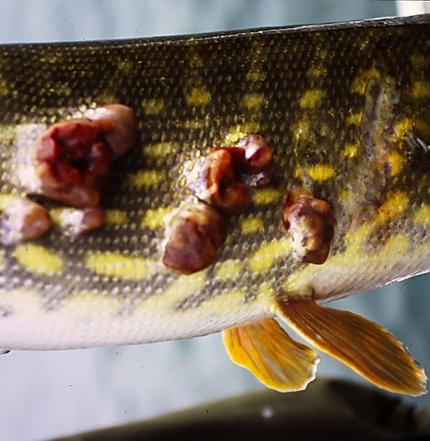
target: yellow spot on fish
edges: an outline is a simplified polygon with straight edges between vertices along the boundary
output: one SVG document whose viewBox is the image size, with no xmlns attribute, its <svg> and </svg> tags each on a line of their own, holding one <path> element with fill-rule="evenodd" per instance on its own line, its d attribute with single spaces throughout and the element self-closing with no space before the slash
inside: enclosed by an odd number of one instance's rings
<svg viewBox="0 0 430 441">
<path fill-rule="evenodd" d="M 352 92 L 362 95 L 364 94 L 367 86 L 371 77 L 378 78 L 380 78 L 380 75 L 374 68 L 367 70 L 360 73 L 354 80 L 352 84 Z"/>
<path fill-rule="evenodd" d="M 424 203 L 420 207 L 415 214 L 415 223 L 426 227 L 430 227 L 430 204 Z"/>
<path fill-rule="evenodd" d="M 85 264 L 88 269 L 96 273 L 101 275 L 120 278 L 124 279 L 139 280 L 146 278 L 154 274 L 156 267 L 155 261 L 148 259 L 124 255 L 120 253 L 110 252 L 90 252 L 86 257 Z"/>
<path fill-rule="evenodd" d="M 264 105 L 266 100 L 262 94 L 253 93 L 249 93 L 244 95 L 241 101 L 242 106 L 250 110 L 258 110 Z"/>
<path fill-rule="evenodd" d="M 166 175 L 164 171 L 150 170 L 143 170 L 129 176 L 128 181 L 130 185 L 138 187 L 148 187 L 158 185 L 166 180 Z"/>
<path fill-rule="evenodd" d="M 153 310 L 159 314 L 160 308 L 167 313 L 170 310 L 174 309 L 182 300 L 191 295 L 199 292 L 203 288 L 206 278 L 205 274 L 202 271 L 191 275 L 181 276 L 174 280 L 165 290 L 165 291 L 155 296 L 151 296 L 140 303 L 138 307 L 140 307 L 146 311 Z"/>
<path fill-rule="evenodd" d="M 407 252 L 410 245 L 410 239 L 407 234 L 395 234 L 388 238 L 388 239 L 384 246 L 381 250 L 379 254 L 382 256 L 390 256 L 387 258 L 391 259 L 396 256 L 401 258 Z"/>
<path fill-rule="evenodd" d="M 238 277 L 242 267 L 242 262 L 237 259 L 229 259 L 220 263 L 217 267 L 217 271 L 216 273 L 218 278 L 225 280 L 231 280 Z"/>
<path fill-rule="evenodd" d="M 228 134 L 225 139 L 225 143 L 226 145 L 237 143 L 238 141 L 251 133 L 258 133 L 260 129 L 260 124 L 256 122 L 249 122 L 251 123 L 246 123 L 233 126 L 228 130 Z"/>
<path fill-rule="evenodd" d="M 161 207 L 154 209 L 148 209 L 144 214 L 142 218 L 141 224 L 142 228 L 148 228 L 152 230 L 159 228 L 164 227 L 166 222 L 165 220 L 168 215 L 172 212 L 173 208 L 171 207 Z"/>
<path fill-rule="evenodd" d="M 277 260 L 293 253 L 293 247 L 291 239 L 289 236 L 285 236 L 284 238 L 265 243 L 264 243 L 252 254 L 247 263 L 248 268 L 252 271 L 259 273 L 269 270 Z"/>
<path fill-rule="evenodd" d="M 361 123 L 362 117 L 362 113 L 360 112 L 358 113 L 350 114 L 347 118 L 347 125 L 354 125 L 359 126 Z"/>
<path fill-rule="evenodd" d="M 123 225 L 127 224 L 128 220 L 127 212 L 119 210 L 105 210 L 105 223 L 109 225 Z"/>
<path fill-rule="evenodd" d="M 169 156 L 176 153 L 180 150 L 180 146 L 178 143 L 170 142 L 163 142 L 159 143 L 151 144 L 144 146 L 143 152 L 144 150 L 144 155 L 154 157 L 158 157 Z"/>
<path fill-rule="evenodd" d="M 398 175 L 402 170 L 405 163 L 403 156 L 399 153 L 395 151 L 392 151 L 387 157 L 387 159 L 391 166 L 391 175 L 394 176 Z"/>
<path fill-rule="evenodd" d="M 415 99 L 427 98 L 430 97 L 430 82 L 416 82 L 413 84 L 412 91 L 412 97 Z"/>
<path fill-rule="evenodd" d="M 14 251 L 14 257 L 21 266 L 31 273 L 42 275 L 54 275 L 60 272 L 64 267 L 64 262 L 62 258 L 52 251 L 42 246 L 33 244 L 21 244 L 16 247 Z"/>
<path fill-rule="evenodd" d="M 314 90 L 309 90 L 305 92 L 302 96 L 299 101 L 299 104 L 301 108 L 310 108 L 314 107 L 319 104 L 325 95 L 325 91 L 318 89 L 312 89 Z"/>
<path fill-rule="evenodd" d="M 161 99 L 148 99 L 143 101 L 143 106 L 146 114 L 149 115 L 155 115 L 153 116 L 159 115 L 163 112 L 164 108 L 164 101 Z"/>
<path fill-rule="evenodd" d="M 346 158 L 353 158 L 357 156 L 359 145 L 355 144 L 348 144 L 345 148 L 343 152 L 343 156 Z"/>
<path fill-rule="evenodd" d="M 225 314 L 226 310 L 226 303 L 228 304 L 228 308 L 232 308 L 239 307 L 244 305 L 246 295 L 246 291 L 239 288 L 237 288 L 227 292 L 223 295 L 213 297 L 204 302 L 203 307 L 206 310 L 211 312 L 211 314 L 217 313 L 220 314 Z"/>
<path fill-rule="evenodd" d="M 413 130 L 414 124 L 412 120 L 408 118 L 404 118 L 396 123 L 394 127 L 394 134 L 395 138 L 399 139 L 403 139 L 406 131 L 409 131 Z"/>
<path fill-rule="evenodd" d="M 308 169 L 308 173 L 312 180 L 319 182 L 323 182 L 328 180 L 332 178 L 335 174 L 335 170 L 334 169 L 331 165 L 327 164 L 318 164 Z"/>
<path fill-rule="evenodd" d="M 306 140 L 313 136 L 309 122 L 310 121 L 303 120 L 299 120 L 296 124 L 293 130 L 295 140 L 300 141 L 298 140 L 304 139 Z"/>
<path fill-rule="evenodd" d="M 209 101 L 211 96 L 209 91 L 203 86 L 198 86 L 200 87 L 195 87 L 191 89 L 190 93 L 186 96 L 186 98 L 188 105 L 193 106 L 201 106 L 206 105 Z"/>
<path fill-rule="evenodd" d="M 241 232 L 245 234 L 251 234 L 255 233 L 264 229 L 264 224 L 261 218 L 257 217 L 253 216 L 255 217 L 247 217 L 241 220 L 240 223 Z"/>
<path fill-rule="evenodd" d="M 375 222 L 380 223 L 386 222 L 391 220 L 401 215 L 406 209 L 409 203 L 409 198 L 406 193 L 399 191 L 388 193 L 387 197 L 383 204 L 379 208 L 375 218 Z"/>
<path fill-rule="evenodd" d="M 252 200 L 254 204 L 259 205 L 267 205 L 272 203 L 278 200 L 283 196 L 282 192 L 276 189 L 272 188 L 260 188 L 255 191 L 252 196 Z"/>
<path fill-rule="evenodd" d="M 276 296 L 275 292 L 272 286 L 267 282 L 262 282 L 259 287 L 259 288 L 258 292 L 259 296 L 269 299 L 271 298 L 275 298 Z"/>
</svg>

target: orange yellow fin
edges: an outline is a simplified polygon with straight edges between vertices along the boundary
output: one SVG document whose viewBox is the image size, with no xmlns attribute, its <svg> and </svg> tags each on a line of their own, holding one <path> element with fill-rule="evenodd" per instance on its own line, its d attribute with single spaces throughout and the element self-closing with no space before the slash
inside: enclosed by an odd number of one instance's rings
<svg viewBox="0 0 430 441">
<path fill-rule="evenodd" d="M 346 311 L 336 310 L 318 305 L 312 298 L 287 301 L 280 304 L 278 316 L 309 342 L 317 348 L 337 359 L 377 386 L 390 391 L 416 396 L 426 393 L 426 382 L 427 378 L 423 370 L 411 356 L 403 344 L 397 340 L 384 328 L 362 317 Z"/>
<path fill-rule="evenodd" d="M 308 383 L 315 378 L 316 368 L 319 358 L 314 351 L 290 338 L 274 319 L 268 319 L 237 327 L 223 330 L 223 342 L 232 361 L 248 369 L 266 386 L 281 392 L 297 391 L 305 389 Z"/>
</svg>

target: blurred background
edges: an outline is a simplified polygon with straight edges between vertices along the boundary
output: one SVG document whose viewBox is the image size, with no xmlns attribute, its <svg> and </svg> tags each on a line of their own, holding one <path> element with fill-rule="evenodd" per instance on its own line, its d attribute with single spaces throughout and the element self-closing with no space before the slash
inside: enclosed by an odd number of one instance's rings
<svg viewBox="0 0 430 441">
<path fill-rule="evenodd" d="M 50 352 L 14 352 L 0 357 L 0 440 L 7 441 L 41 440 L 57 436 L 124 423 L 182 409 L 208 401 L 233 396 L 263 387 L 246 371 L 232 364 L 226 355 L 219 335 L 188 340 L 136 346 Z M 256 27 L 340 21 L 423 12 L 430 5 L 423 2 L 368 1 L 270 0 L 31 0 L 1 0 L 0 5 L 0 43 L 40 41 L 107 39 L 179 34 Z M 404 281 L 379 290 L 339 301 L 332 305 L 358 313 L 383 325 L 408 346 L 413 355 L 430 371 L 430 298 L 428 291 L 430 277 L 422 276 L 412 280 Z M 353 372 L 330 358 L 323 356 L 319 368 L 319 376 L 341 377 L 361 381 Z M 417 399 L 406 399 L 421 407 L 430 404 L 430 398 L 425 396 Z"/>
</svg>

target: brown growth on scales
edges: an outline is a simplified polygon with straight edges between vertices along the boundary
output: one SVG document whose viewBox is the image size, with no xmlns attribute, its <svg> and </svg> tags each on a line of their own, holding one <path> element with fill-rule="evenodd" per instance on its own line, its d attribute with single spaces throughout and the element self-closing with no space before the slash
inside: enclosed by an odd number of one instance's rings
<svg viewBox="0 0 430 441">
<path fill-rule="evenodd" d="M 316 264 L 323 264 L 326 260 L 329 254 L 331 241 L 334 233 L 333 220 L 330 207 L 328 203 L 322 200 L 313 197 L 298 190 L 296 194 L 291 193 L 288 197 L 284 207 L 283 216 L 283 220 L 284 226 L 290 233 L 294 242 L 294 248 L 297 258 L 302 262 Z"/>
<path fill-rule="evenodd" d="M 247 186 L 261 186 L 269 183 L 273 173 L 274 164 L 272 151 L 265 140 L 259 135 L 253 134 L 244 138 L 235 146 L 211 148 L 195 182 L 189 183 L 199 202 L 187 205 L 179 210 L 169 223 L 166 233 L 167 239 L 163 254 L 163 264 L 183 274 L 190 274 L 201 270 L 207 267 L 214 261 L 218 250 L 224 242 L 227 236 L 227 226 L 228 216 L 242 213 L 247 209 L 251 201 L 248 191 Z"/>
</svg>

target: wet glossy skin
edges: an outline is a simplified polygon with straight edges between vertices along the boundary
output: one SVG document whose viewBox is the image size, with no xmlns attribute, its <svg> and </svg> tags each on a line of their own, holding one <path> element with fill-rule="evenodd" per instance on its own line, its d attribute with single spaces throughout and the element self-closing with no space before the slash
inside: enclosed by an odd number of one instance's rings
<svg viewBox="0 0 430 441">
<path fill-rule="evenodd" d="M 238 33 L 216 36 L 121 42 L 52 45 L 8 46 L 0 47 L 0 145 L 3 163 L 2 194 L 24 191 L 15 171 L 23 148 L 35 142 L 53 123 L 82 116 L 89 109 L 116 102 L 127 105 L 137 114 L 138 138 L 135 148 L 116 163 L 103 205 L 106 209 L 106 226 L 83 237 L 70 238 L 55 228 L 39 240 L 3 248 L 2 306 L 10 312 L 0 326 L 21 332 L 4 332 L 0 345 L 24 347 L 69 347 L 162 340 L 202 334 L 272 315 L 271 305 L 278 299 L 310 295 L 322 301 L 373 287 L 429 269 L 429 245 L 430 178 L 423 160 L 427 153 L 418 151 L 418 161 L 411 158 L 410 132 L 415 145 L 430 144 L 430 88 L 429 83 L 430 53 L 428 17 L 404 26 L 383 25 L 339 26 Z M 252 132 L 264 136 L 273 152 L 275 168 L 269 185 L 251 190 L 251 207 L 229 222 L 230 237 L 207 270 L 183 277 L 161 264 L 166 235 L 166 219 L 193 196 L 188 184 L 189 174 L 205 160 L 211 148 L 233 145 Z M 289 193 L 300 187 L 330 205 L 334 221 L 334 233 L 327 262 L 320 266 L 298 262 L 291 237 L 282 225 L 283 207 Z M 60 340 L 48 331 L 56 325 Z"/>
</svg>

